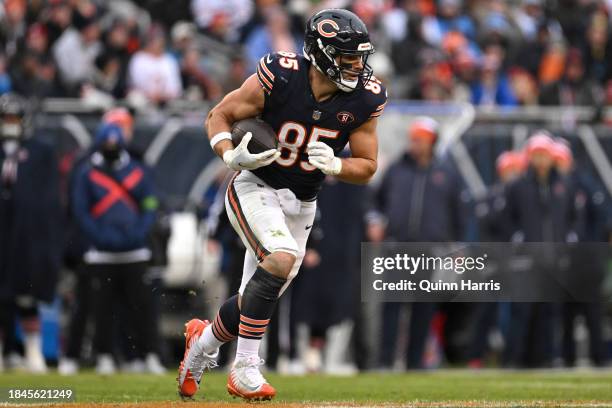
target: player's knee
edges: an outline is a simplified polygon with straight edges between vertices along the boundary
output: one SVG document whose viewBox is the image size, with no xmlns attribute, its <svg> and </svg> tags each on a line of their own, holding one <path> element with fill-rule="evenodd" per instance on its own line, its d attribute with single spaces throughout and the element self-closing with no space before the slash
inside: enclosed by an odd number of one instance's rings
<svg viewBox="0 0 612 408">
<path fill-rule="evenodd" d="M 296 256 L 287 252 L 277 251 L 268 255 L 265 259 L 261 264 L 262 267 L 270 273 L 278 277 L 284 278 L 288 277 L 296 261 Z"/>
</svg>

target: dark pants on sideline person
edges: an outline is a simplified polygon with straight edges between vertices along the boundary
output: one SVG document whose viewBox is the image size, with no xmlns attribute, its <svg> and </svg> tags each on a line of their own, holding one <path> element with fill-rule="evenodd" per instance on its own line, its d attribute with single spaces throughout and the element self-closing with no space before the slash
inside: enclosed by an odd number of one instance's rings
<svg viewBox="0 0 612 408">
<path fill-rule="evenodd" d="M 585 323 L 588 330 L 589 346 L 589 352 L 592 362 L 597 366 L 604 366 L 607 359 L 603 337 L 602 324 L 603 326 L 603 306 L 600 301 L 590 303 L 565 303 L 563 306 L 563 359 L 566 366 L 573 367 L 576 362 L 576 343 L 574 337 L 574 324 L 575 318 L 579 315 L 583 315 L 585 319 Z"/>
<path fill-rule="evenodd" d="M 94 295 L 94 302 L 96 329 L 94 340 L 94 346 L 98 354 L 111 354 L 113 347 L 113 328 L 117 326 L 113 324 L 118 320 L 116 303 L 123 303 L 130 323 L 136 337 L 135 342 L 138 354 L 157 353 L 159 344 L 156 322 L 152 322 L 152 289 L 150 281 L 145 279 L 148 264 L 144 262 L 122 264 L 103 264 L 89 265 L 92 281 L 92 288 Z"/>
<path fill-rule="evenodd" d="M 437 308 L 435 303 L 416 302 L 411 305 L 411 311 L 407 342 L 408 340 L 406 355 L 406 367 L 409 369 L 419 369 L 423 368 L 423 357 L 432 319 Z M 398 334 L 398 327 L 400 326 L 399 317 L 402 303 L 389 302 L 383 304 L 382 317 L 382 334 L 381 351 L 382 353 L 380 361 L 382 367 L 392 368 L 393 366 Z"/>
<path fill-rule="evenodd" d="M 68 358 L 78 360 L 81 356 L 82 345 L 87 327 L 92 311 L 93 301 L 92 303 L 91 276 L 86 265 L 80 265 L 76 273 L 75 299 L 71 309 L 65 356 Z"/>
<path fill-rule="evenodd" d="M 511 367 L 547 368 L 552 366 L 554 351 L 554 332 L 555 304 L 542 302 L 537 303 L 531 302 L 513 302 L 511 306 L 511 315 L 507 341 L 507 346 L 504 358 L 505 366 Z"/>
</svg>

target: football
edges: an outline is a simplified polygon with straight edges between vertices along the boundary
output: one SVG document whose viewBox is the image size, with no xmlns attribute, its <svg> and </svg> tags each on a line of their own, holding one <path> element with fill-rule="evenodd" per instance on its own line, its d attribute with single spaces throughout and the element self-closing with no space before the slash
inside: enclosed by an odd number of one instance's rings
<svg viewBox="0 0 612 408">
<path fill-rule="evenodd" d="M 278 142 L 276 134 L 272 128 L 264 121 L 258 118 L 249 118 L 238 121 L 234 124 L 231 131 L 233 143 L 235 147 L 239 144 L 246 133 L 250 132 L 252 133 L 252 137 L 248 145 L 248 149 L 250 153 L 259 153 L 271 149 L 276 149 L 278 145 Z"/>
</svg>

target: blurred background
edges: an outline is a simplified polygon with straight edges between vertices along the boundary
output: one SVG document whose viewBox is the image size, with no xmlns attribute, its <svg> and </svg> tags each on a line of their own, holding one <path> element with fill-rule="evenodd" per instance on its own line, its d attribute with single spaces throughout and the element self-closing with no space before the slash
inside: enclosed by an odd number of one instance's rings
<svg viewBox="0 0 612 408">
<path fill-rule="evenodd" d="M 92 368 L 105 376 L 119 371 L 158 374 L 175 369 L 183 353 L 183 323 L 192 317 L 211 318 L 223 300 L 239 286 L 244 248 L 226 219 L 223 199 L 229 171 L 210 149 L 202 125 L 209 108 L 253 73 L 258 59 L 270 51 L 301 51 L 304 22 L 314 11 L 331 7 L 350 8 L 366 22 L 377 51 L 369 60 L 377 77 L 386 84 L 390 100 L 379 122 L 380 155 L 377 176 L 370 186 L 355 186 L 327 180 L 319 198 L 319 214 L 300 275 L 284 295 L 266 337 L 265 356 L 268 369 L 295 375 L 317 371 L 346 376 L 362 370 L 396 371 L 445 367 L 543 368 L 608 365 L 612 347 L 612 288 L 610 243 L 612 236 L 612 0 L 356 0 L 352 1 L 264 0 L 139 0 L 3 0 L 0 6 L 0 291 L 0 371 L 23 370 L 39 374 L 54 369 L 67 376 Z M 362 304 L 359 291 L 359 242 L 424 242 L 463 241 L 601 243 L 560 263 L 553 259 L 532 266 L 581 274 L 586 264 L 601 274 L 601 297 L 588 303 Z M 223 348 L 220 364 L 227 364 L 230 345 Z"/>
</svg>

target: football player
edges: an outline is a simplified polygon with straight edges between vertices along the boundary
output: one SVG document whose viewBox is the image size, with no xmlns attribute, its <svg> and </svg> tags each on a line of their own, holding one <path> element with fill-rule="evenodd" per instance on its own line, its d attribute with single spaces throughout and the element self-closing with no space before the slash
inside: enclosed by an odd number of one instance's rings
<svg viewBox="0 0 612 408">
<path fill-rule="evenodd" d="M 204 369 L 213 367 L 219 346 L 238 337 L 236 358 L 229 375 L 227 387 L 230 394 L 249 400 L 274 398 L 275 390 L 260 373 L 259 346 L 278 298 L 297 274 L 304 255 L 306 243 L 315 215 L 317 194 L 326 175 L 351 183 L 367 183 L 377 170 L 377 119 L 382 113 L 387 99 L 385 87 L 373 75 L 367 60 L 374 51 L 366 26 L 354 13 L 342 9 L 327 9 L 314 14 L 307 23 L 303 55 L 286 52 L 265 55 L 258 63 L 257 72 L 247 79 L 240 88 L 228 94 L 208 115 L 206 126 L 212 148 L 236 174 L 230 183 L 226 195 L 226 209 L 232 224 L 247 248 L 239 293 L 228 299 L 222 306 L 212 324 L 195 318 L 186 324 L 186 349 L 179 371 L 179 393 L 184 396 L 192 396 L 197 391 Z M 247 145 L 252 136 L 248 132 L 237 147 L 232 144 L 230 130 L 234 122 L 258 115 L 273 128 L 278 138 L 278 148 L 255 154 L 248 152 Z M 352 157 L 342 159 L 337 156 L 348 142 Z"/>
</svg>

